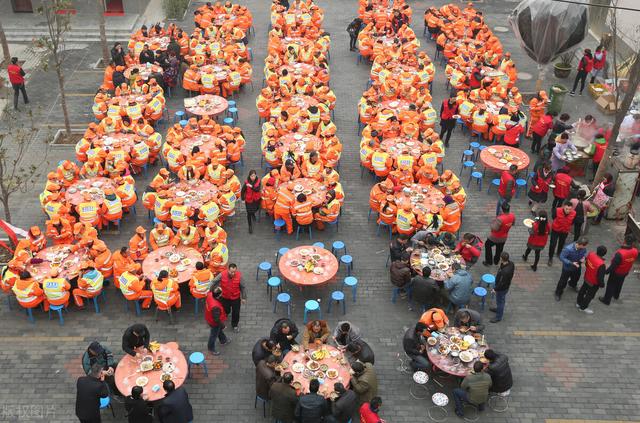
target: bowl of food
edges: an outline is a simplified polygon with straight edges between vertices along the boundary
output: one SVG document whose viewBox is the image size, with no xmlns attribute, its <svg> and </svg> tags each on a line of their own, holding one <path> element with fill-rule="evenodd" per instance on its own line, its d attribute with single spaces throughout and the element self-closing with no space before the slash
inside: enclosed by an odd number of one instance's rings
<svg viewBox="0 0 640 423">
<path fill-rule="evenodd" d="M 433 346 L 435 346 L 437 343 L 438 342 L 436 338 L 434 337 L 429 337 L 427 340 L 428 345 Z"/>
<path fill-rule="evenodd" d="M 136 379 L 136 385 L 142 387 L 143 387 L 148 383 L 149 379 L 145 376 L 141 376 Z"/>
<path fill-rule="evenodd" d="M 459 356 L 460 360 L 465 363 L 470 363 L 474 358 L 473 354 L 471 352 L 467 351 L 464 351 L 459 354 Z"/>
<path fill-rule="evenodd" d="M 304 364 L 297 362 L 299 363 L 294 363 L 291 368 L 293 372 L 298 373 L 302 373 L 304 370 Z"/>
<path fill-rule="evenodd" d="M 179 255 L 177 254 L 174 254 L 170 255 L 168 260 L 169 260 L 170 263 L 176 263 L 180 262 L 181 259 Z"/>
<path fill-rule="evenodd" d="M 450 342 L 457 345 L 461 344 L 463 340 L 462 339 L 462 338 L 456 335 L 454 335 L 450 337 Z"/>
<path fill-rule="evenodd" d="M 319 370 L 314 373 L 314 376 L 319 379 L 324 379 L 325 377 L 325 373 L 323 371 Z"/>
<path fill-rule="evenodd" d="M 465 337 L 464 335 L 463 341 L 471 345 L 475 344 L 476 340 L 472 335 L 466 335 Z"/>
<path fill-rule="evenodd" d="M 312 360 L 307 363 L 307 368 L 312 371 L 316 371 L 320 368 L 320 364 L 316 361 L 314 360 Z"/>
<path fill-rule="evenodd" d="M 438 351 L 441 355 L 445 355 L 449 354 L 450 350 L 449 346 L 443 344 L 438 347 Z"/>
<path fill-rule="evenodd" d="M 175 369 L 175 364 L 171 362 L 167 362 L 163 364 L 162 369 L 164 373 L 172 373 Z"/>
<path fill-rule="evenodd" d="M 339 373 L 337 369 L 328 369 L 326 372 L 326 376 L 330 379 L 334 379 L 338 377 L 339 375 Z"/>
<path fill-rule="evenodd" d="M 300 350 L 300 349 L 299 345 L 295 344 L 297 345 L 292 345 L 291 347 L 291 351 L 295 352 L 299 352 Z"/>
<path fill-rule="evenodd" d="M 153 362 L 151 361 L 142 361 L 140 364 L 140 371 L 145 372 L 153 370 L 154 366 Z"/>
<path fill-rule="evenodd" d="M 329 369 L 328 365 L 324 364 L 323 363 L 320 367 L 320 370 L 324 372 L 325 372 Z"/>
<path fill-rule="evenodd" d="M 171 380 L 171 374 L 167 373 L 163 373 L 160 378 L 162 382 L 169 380 Z"/>
</svg>

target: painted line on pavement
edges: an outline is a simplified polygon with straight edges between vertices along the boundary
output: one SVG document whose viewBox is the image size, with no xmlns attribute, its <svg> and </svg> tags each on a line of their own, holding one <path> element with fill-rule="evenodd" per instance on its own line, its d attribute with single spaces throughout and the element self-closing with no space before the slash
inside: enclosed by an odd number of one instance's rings
<svg viewBox="0 0 640 423">
<path fill-rule="evenodd" d="M 517 330 L 513 332 L 513 336 L 554 337 L 629 337 L 640 337 L 640 332 L 616 332 L 594 331 L 529 331 Z M 572 420 L 567 420 L 568 422 Z"/>
</svg>

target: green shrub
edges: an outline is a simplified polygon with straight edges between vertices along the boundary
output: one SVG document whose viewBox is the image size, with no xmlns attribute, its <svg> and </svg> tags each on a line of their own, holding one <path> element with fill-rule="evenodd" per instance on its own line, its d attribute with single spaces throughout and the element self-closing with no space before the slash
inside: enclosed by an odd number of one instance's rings
<svg viewBox="0 0 640 423">
<path fill-rule="evenodd" d="M 187 8 L 190 0 L 163 0 L 163 7 L 165 15 L 168 19 L 182 19 Z"/>
</svg>

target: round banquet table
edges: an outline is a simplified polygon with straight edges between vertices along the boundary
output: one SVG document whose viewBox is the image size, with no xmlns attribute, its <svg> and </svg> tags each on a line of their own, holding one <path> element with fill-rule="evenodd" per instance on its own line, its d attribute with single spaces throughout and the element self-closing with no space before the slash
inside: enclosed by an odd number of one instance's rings
<svg viewBox="0 0 640 423">
<path fill-rule="evenodd" d="M 302 157 L 305 152 L 318 151 L 322 148 L 322 140 L 314 135 L 310 134 L 289 133 L 279 138 L 277 145 L 280 158 L 285 153 L 291 149 L 294 152 L 296 157 Z"/>
<path fill-rule="evenodd" d="M 445 334 L 441 334 L 437 338 L 439 343 L 434 347 L 429 346 L 427 349 L 427 353 L 429 360 L 435 367 L 448 374 L 462 378 L 466 376 L 472 371 L 474 362 L 478 360 L 478 356 L 468 363 L 464 363 L 456 357 L 452 357 L 450 354 L 444 355 L 440 354 L 437 347 L 439 346 L 441 342 L 448 342 L 450 335 L 464 336 L 456 327 L 449 327 L 445 329 Z M 479 355 L 483 354 L 485 350 L 489 348 L 486 344 L 481 347 L 477 341 L 468 350 L 475 350 Z"/>
<path fill-rule="evenodd" d="M 339 264 L 335 256 L 329 251 L 325 249 L 311 246 L 302 246 L 291 249 L 280 258 L 279 263 L 279 270 L 282 276 L 287 280 L 299 286 L 315 286 L 323 284 L 334 278 L 337 273 Z M 307 272 L 291 265 L 291 261 L 304 261 L 303 255 L 304 253 L 306 258 L 306 253 L 320 255 L 318 263 L 323 270 L 321 274 L 317 274 L 313 272 Z"/>
<path fill-rule="evenodd" d="M 423 144 L 419 141 L 414 139 L 410 139 L 398 137 L 396 138 L 389 138 L 385 139 L 380 143 L 381 147 L 385 147 L 390 156 L 394 159 L 401 154 L 404 149 L 407 148 L 410 155 L 417 159 L 422 155 L 422 150 L 421 148 Z"/>
<path fill-rule="evenodd" d="M 215 185 L 205 180 L 196 180 L 195 182 L 189 181 L 181 181 L 173 184 L 167 188 L 171 197 L 180 197 L 184 198 L 184 204 L 190 207 L 197 209 L 201 207 L 204 202 L 203 200 L 206 196 L 217 195 L 218 189 Z"/>
<path fill-rule="evenodd" d="M 234 14 L 221 14 L 219 15 L 218 15 L 212 19 L 212 25 L 217 26 L 221 26 L 227 22 L 232 21 L 237 19 L 237 16 Z"/>
<path fill-rule="evenodd" d="M 221 113 L 227 109 L 228 103 L 226 99 L 222 97 L 210 94 L 204 94 L 191 98 L 185 98 L 184 100 L 185 108 L 188 113 L 200 116 L 212 116 Z M 201 105 L 200 102 L 204 102 L 204 105 Z"/>
<path fill-rule="evenodd" d="M 508 146 L 500 145 L 494 145 L 481 151 L 480 156 L 480 160 L 485 167 L 497 171 L 508 170 L 511 164 L 516 164 L 518 167 L 518 172 L 528 168 L 530 161 L 529 157 L 525 152 L 520 149 Z M 506 148 L 514 158 L 512 160 L 506 163 L 500 163 L 501 158 L 495 156 L 504 154 Z"/>
<path fill-rule="evenodd" d="M 148 45 L 151 50 L 156 51 L 162 51 L 166 50 L 170 42 L 170 36 L 161 36 L 159 37 L 153 37 L 147 38 L 144 42 Z"/>
<path fill-rule="evenodd" d="M 148 401 L 155 401 L 163 399 L 166 394 L 162 388 L 161 374 L 163 374 L 162 370 L 152 370 L 144 373 L 139 370 L 141 360 L 131 356 L 129 354 L 125 354 L 116 367 L 114 376 L 117 388 L 124 395 L 130 395 L 132 387 L 136 386 L 136 381 L 140 376 L 144 376 L 148 378 L 148 382 L 143 388 L 143 396 Z M 144 355 L 149 355 L 153 356 L 155 360 L 158 356 L 162 356 L 163 364 L 167 363 L 167 357 L 176 366 L 171 375 L 176 388 L 181 387 L 188 375 L 188 365 L 184 354 L 180 351 L 179 346 L 176 342 L 170 342 L 165 344 L 160 344 L 160 349 L 153 354 L 150 350 Z M 160 389 L 154 393 L 153 388 L 157 384 Z"/>
<path fill-rule="evenodd" d="M 228 66 L 226 65 L 210 64 L 212 65 L 205 65 L 198 68 L 198 72 L 200 76 L 206 73 L 210 73 L 215 75 L 217 81 L 222 81 L 226 80 L 230 72 Z"/>
<path fill-rule="evenodd" d="M 143 111 L 148 101 L 146 95 L 130 94 L 129 95 L 113 96 L 109 101 L 110 105 L 116 103 L 121 107 L 127 107 L 129 104 L 129 102 L 136 102 L 139 104 Z"/>
<path fill-rule="evenodd" d="M 333 387 L 334 383 L 340 382 L 347 388 L 349 387 L 351 375 L 350 374 L 350 366 L 348 361 L 344 355 L 337 348 L 326 344 L 321 347 L 329 352 L 325 358 L 317 361 L 321 365 L 327 365 L 329 369 L 334 369 L 338 370 L 338 375 L 335 379 L 323 378 L 320 387 L 319 394 L 328 397 L 333 391 Z M 294 378 L 294 382 L 300 383 L 302 392 L 309 393 L 309 383 L 312 378 L 305 378 L 303 372 L 296 372 L 292 370 L 292 366 L 296 363 L 301 363 L 305 365 L 306 370 L 306 363 L 310 362 L 305 354 L 301 344 L 299 352 L 289 351 L 284 358 L 283 362 L 286 362 L 288 366 L 284 371 L 291 372 Z M 331 354 L 331 352 L 338 353 L 335 358 Z"/>
<path fill-rule="evenodd" d="M 285 109 L 292 106 L 298 107 L 300 109 L 306 110 L 311 106 L 319 104 L 318 100 L 313 97 L 305 95 L 297 94 L 295 95 L 283 100 L 282 101 L 281 109 Z"/>
<path fill-rule="evenodd" d="M 402 99 L 398 100 L 386 100 L 380 103 L 378 107 L 378 110 L 385 108 L 392 110 L 396 115 L 400 111 L 408 110 L 411 103 L 408 101 Z"/>
<path fill-rule="evenodd" d="M 75 206 L 76 206 L 83 202 L 83 191 L 88 190 L 91 194 L 92 200 L 96 201 L 100 206 L 104 201 L 104 192 L 105 188 L 112 188 L 115 192 L 116 186 L 112 179 L 101 177 L 97 177 L 95 178 L 83 179 L 71 185 L 67 190 L 65 194 L 66 201 Z M 98 186 L 92 186 L 97 183 L 101 185 Z"/>
<path fill-rule="evenodd" d="M 140 64 L 136 64 L 125 69 L 124 73 L 125 79 L 129 79 L 133 70 L 134 69 L 138 69 L 140 75 L 144 80 L 148 80 L 152 73 L 158 73 L 162 75 L 163 71 L 162 67 L 154 64 L 146 64 L 144 65 Z"/>
<path fill-rule="evenodd" d="M 175 253 L 184 255 L 184 259 L 190 259 L 191 263 L 185 265 L 186 269 L 182 272 L 178 272 L 178 276 L 174 278 L 180 283 L 189 282 L 195 270 L 195 266 L 198 261 L 203 262 L 203 257 L 201 253 L 195 249 L 184 246 L 179 246 L 175 248 L 171 246 L 166 246 L 150 252 L 143 262 L 142 267 L 144 276 L 151 280 L 157 277 L 157 273 L 164 268 L 169 271 L 175 269 L 177 265 L 181 264 L 180 262 L 176 263 L 171 263 L 166 255 Z"/>
<path fill-rule="evenodd" d="M 295 189 L 293 193 L 295 197 L 300 193 L 304 193 L 312 203 L 313 207 L 319 206 L 325 202 L 327 189 L 322 183 L 314 179 L 308 178 L 299 178 L 292 181 L 294 184 L 294 188 L 298 188 L 302 187 L 303 190 Z M 278 189 L 286 189 L 286 184 L 282 184 Z M 309 194 L 309 190 L 312 192 Z"/>
<path fill-rule="evenodd" d="M 287 64 L 280 67 L 277 74 L 281 74 L 283 69 L 287 69 L 288 73 L 294 75 L 312 76 L 319 72 L 319 68 L 311 64 L 303 63 L 295 63 L 291 64 Z"/>
<path fill-rule="evenodd" d="M 445 204 L 444 201 L 444 195 L 435 185 L 421 184 L 414 184 L 405 188 L 395 194 L 396 204 L 400 207 L 408 198 L 411 203 L 412 208 L 416 216 L 419 221 L 424 221 L 423 216 L 429 213 L 438 213 Z"/>
<path fill-rule="evenodd" d="M 62 244 L 48 247 L 38 252 L 35 257 L 44 261 L 38 264 L 28 264 L 25 269 L 30 272 L 34 280 L 41 283 L 43 279 L 47 277 L 52 269 L 58 269 L 60 276 L 68 280 L 75 278 L 78 274 L 80 269 L 80 264 L 90 257 L 86 248 L 81 248 L 74 252 L 71 251 L 72 244 Z M 67 256 L 58 264 L 53 264 L 53 255 L 63 253 Z"/>
<path fill-rule="evenodd" d="M 453 271 L 451 267 L 451 263 L 459 263 L 464 269 L 466 265 L 464 260 L 459 254 L 452 252 L 445 255 L 443 251 L 446 253 L 448 249 L 443 247 L 433 247 L 431 246 L 427 248 L 418 248 L 412 251 L 410 258 L 410 264 L 414 270 L 421 270 L 426 266 L 430 267 L 432 270 L 430 277 L 437 281 L 443 281 L 449 278 L 453 275 Z M 429 264 L 429 260 L 434 260 L 436 265 Z M 441 263 L 446 264 L 441 267 L 439 266 Z"/>
<path fill-rule="evenodd" d="M 196 135 L 198 136 L 183 139 L 180 143 L 180 150 L 183 155 L 189 157 L 194 146 L 199 146 L 200 152 L 204 153 L 208 158 L 212 150 L 216 148 L 216 144 L 223 141 L 219 138 L 211 135 L 205 134 Z"/>
<path fill-rule="evenodd" d="M 135 134 L 123 133 L 111 133 L 113 134 L 98 136 L 92 140 L 93 144 L 97 147 L 101 147 L 107 153 L 113 149 L 112 145 L 118 140 L 121 144 L 122 150 L 129 153 L 133 147 L 135 143 L 134 139 L 136 136 Z"/>
</svg>

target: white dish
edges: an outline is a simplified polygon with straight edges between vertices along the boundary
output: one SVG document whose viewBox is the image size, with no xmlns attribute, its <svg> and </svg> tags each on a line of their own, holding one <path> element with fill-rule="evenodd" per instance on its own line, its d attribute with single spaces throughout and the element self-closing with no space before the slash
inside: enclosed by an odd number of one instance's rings
<svg viewBox="0 0 640 423">
<path fill-rule="evenodd" d="M 149 380 L 148 378 L 144 376 L 141 376 L 136 379 L 136 385 L 142 387 L 143 387 L 147 384 Z"/>
<path fill-rule="evenodd" d="M 167 362 L 163 364 L 162 369 L 164 373 L 172 373 L 175 369 L 175 364 L 171 362 Z"/>
</svg>

